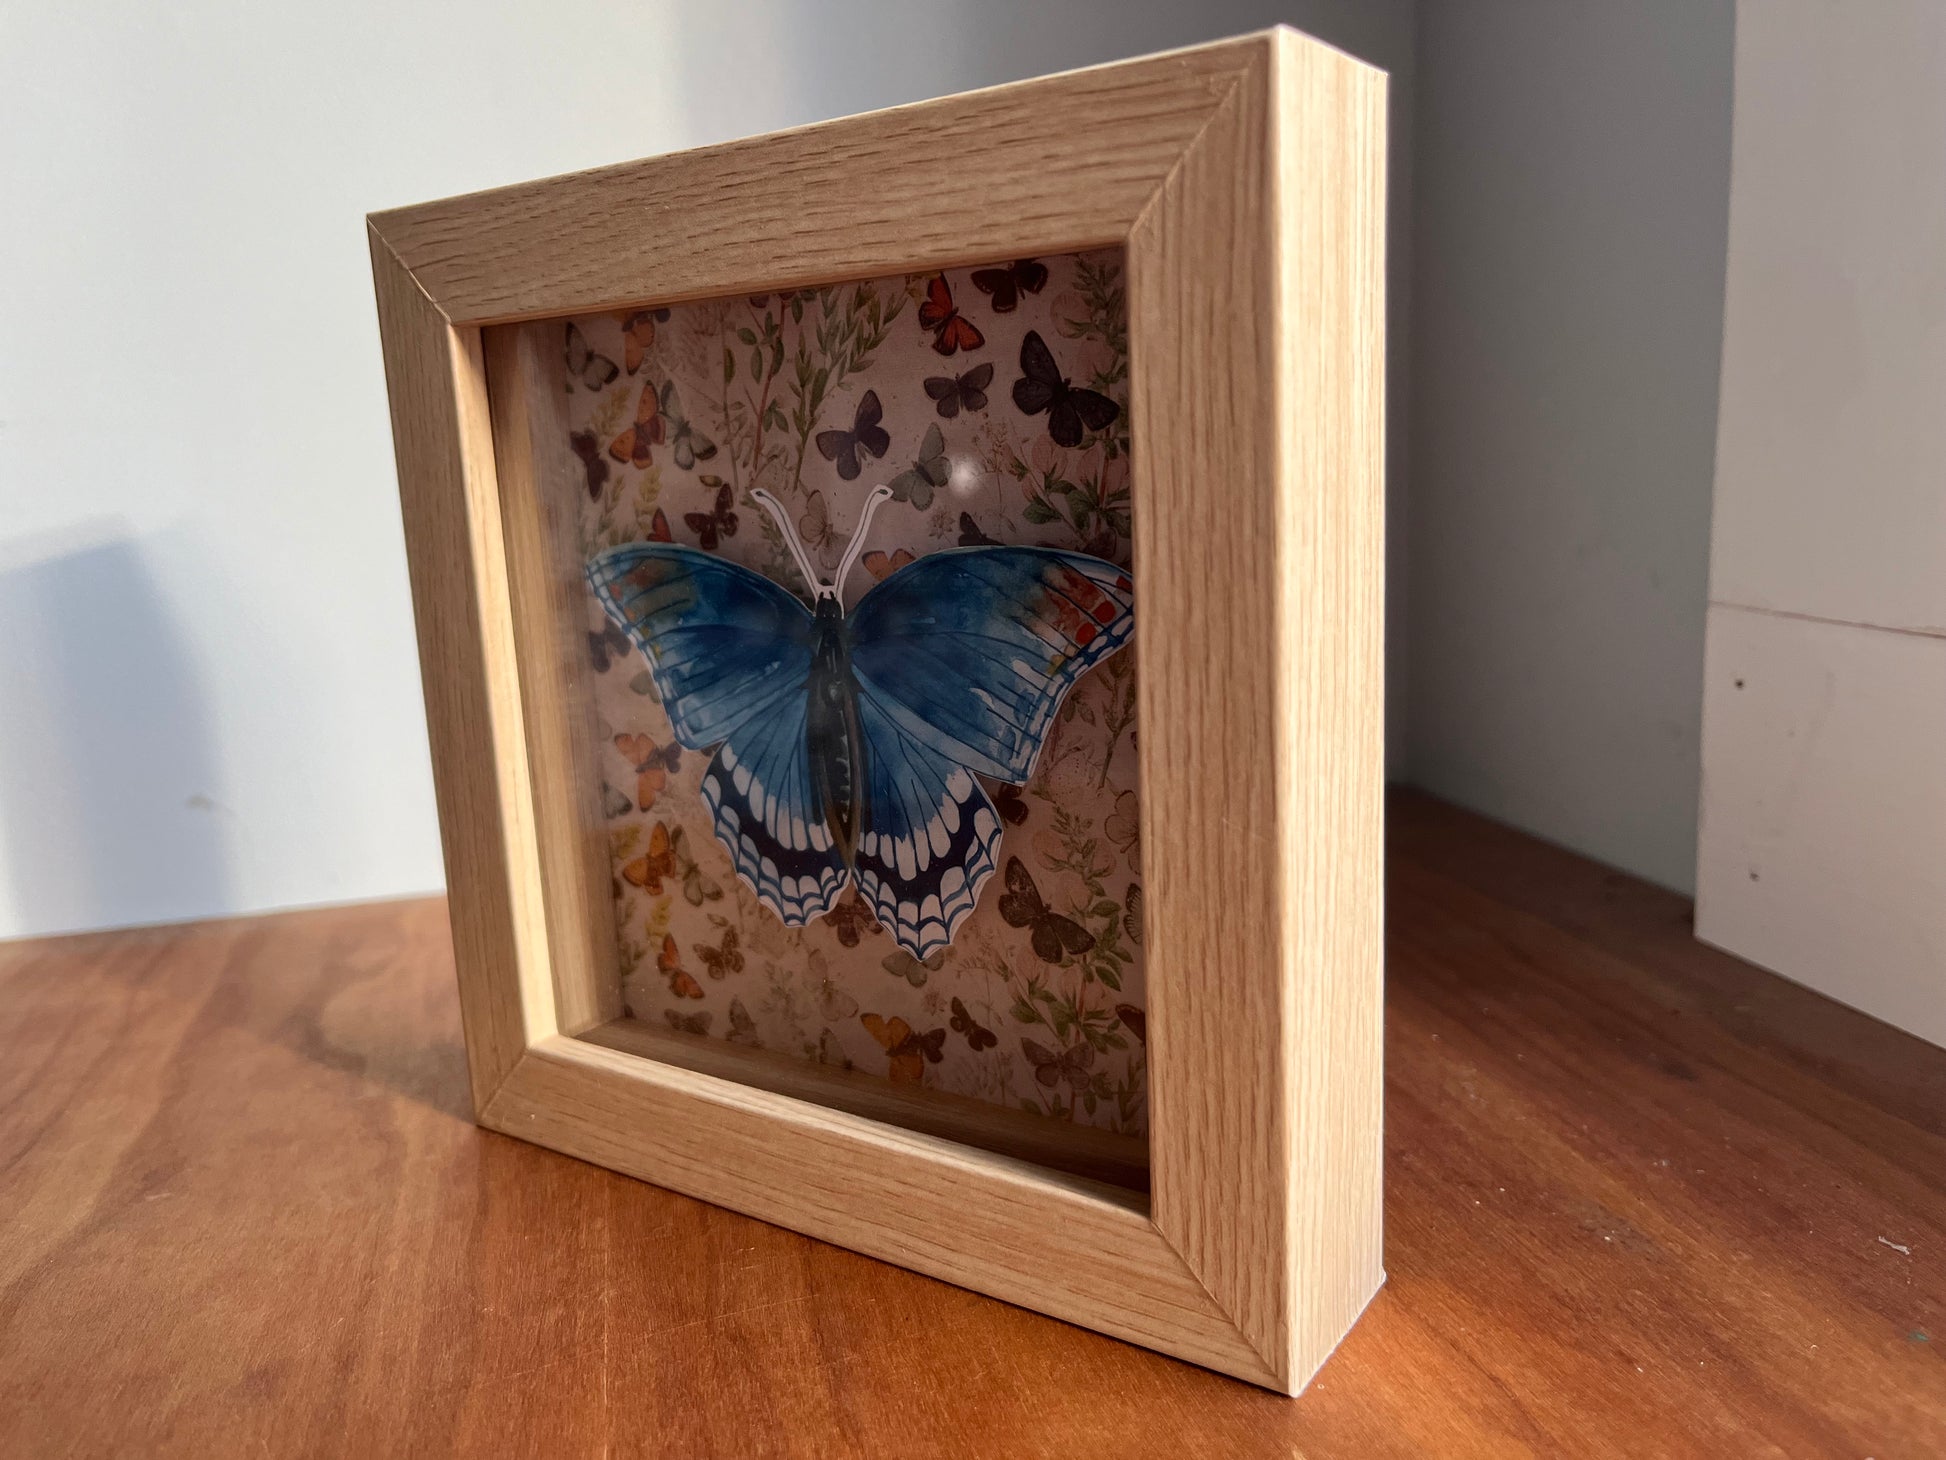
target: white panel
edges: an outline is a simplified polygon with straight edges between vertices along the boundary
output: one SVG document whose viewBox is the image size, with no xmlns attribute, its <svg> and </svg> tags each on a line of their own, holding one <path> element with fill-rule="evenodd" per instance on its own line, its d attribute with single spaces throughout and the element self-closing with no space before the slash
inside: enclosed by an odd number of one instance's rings
<svg viewBox="0 0 1946 1460">
<path fill-rule="evenodd" d="M 1946 5 L 1932 0 L 1835 5 L 1826 0 L 1765 0 L 1738 7 L 1735 122 L 1711 594 L 1713 601 L 1790 610 L 1848 622 L 1946 630 Z"/>
<path fill-rule="evenodd" d="M 1713 605 L 1709 616 L 1696 932 L 1701 938 L 1939 1044 L 1946 1044 L 1946 638 L 1850 627 Z"/>
<path fill-rule="evenodd" d="M 1408 779 L 1434 793 L 1670 887 L 1692 886 L 1700 699 L 1731 139 L 1733 13 L 1726 3 L 1680 0 L 1538 5 L 1531 0 L 1470 0 L 1421 6 L 1413 303 Z"/>
</svg>

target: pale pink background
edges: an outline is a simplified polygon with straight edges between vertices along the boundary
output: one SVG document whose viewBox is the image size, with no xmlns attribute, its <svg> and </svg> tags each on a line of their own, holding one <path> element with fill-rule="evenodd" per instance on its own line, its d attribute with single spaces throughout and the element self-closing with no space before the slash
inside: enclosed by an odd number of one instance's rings
<svg viewBox="0 0 1946 1460">
<path fill-rule="evenodd" d="M 585 552 L 650 537 L 659 509 L 677 542 L 699 543 L 684 515 L 709 511 L 722 482 L 731 485 L 738 524 L 715 550 L 805 593 L 768 519 L 746 496 L 758 484 L 782 499 L 827 571 L 835 564 L 866 491 L 912 466 L 930 427 L 938 426 L 951 477 L 928 506 L 892 500 L 876 514 L 867 548 L 920 555 L 958 544 L 963 512 L 993 539 L 1085 550 L 1128 566 L 1126 330 L 1120 250 L 1046 259 L 1049 283 L 1003 314 L 961 268 L 946 275 L 958 311 L 986 336 L 982 348 L 942 358 L 917 318 L 929 276 L 897 277 L 809 293 L 675 306 L 632 373 L 590 389 L 607 367 L 595 360 L 569 386 L 570 428 L 607 472 L 596 496 L 580 490 L 587 467 L 575 458 Z M 997 912 L 1004 877 L 997 872 L 937 969 L 915 968 L 886 932 L 866 932 L 848 947 L 830 919 L 788 930 L 737 877 L 697 791 L 707 758 L 687 752 L 648 812 L 637 805 L 635 770 L 613 743 L 618 734 L 673 740 L 640 656 L 631 649 L 595 676 L 625 997 L 634 1016 L 883 1075 L 889 1059 L 862 1016 L 902 1019 L 921 1036 L 945 1029 L 941 1062 L 923 1064 L 923 1084 L 1131 1134 L 1147 1130 L 1143 1046 L 1135 1031 L 1144 1005 L 1132 652 L 1095 669 L 1073 692 L 1019 801 L 1025 822 L 1007 826 L 999 863 L 1018 855 L 1051 908 L 1074 917 L 1100 940 L 1091 955 L 1049 966 Z M 1122 418 L 1072 451 L 1052 445 L 1045 416 L 1027 417 L 1012 403 L 1021 339 L 1037 329 L 1074 385 L 1099 388 L 1123 406 Z M 669 440 L 642 469 L 620 463 L 606 449 L 633 421 L 644 386 L 676 382 L 679 412 L 717 452 L 683 469 Z M 847 483 L 815 447 L 815 431 L 848 426 L 866 389 L 877 391 L 892 447 Z M 965 373 L 984 361 L 995 366 L 985 409 L 942 420 L 922 381 Z M 645 851 L 657 822 L 680 834 L 679 873 L 656 896 L 621 875 Z M 626 362 L 622 315 L 574 320 L 589 350 L 621 367 Z M 802 442 L 794 414 L 800 354 L 810 371 L 826 370 L 827 395 Z M 1065 1060 L 1083 1086 L 1041 1083 L 1022 1040 Z M 703 997 L 679 997 L 661 965 L 666 937 Z M 953 997 L 997 1040 L 979 1051 L 951 1025 Z M 720 949 L 733 931 L 744 966 L 713 978 L 702 948 Z M 848 606 L 873 582 L 859 569 L 845 586 Z M 591 594 L 587 625 L 597 635 L 606 623 Z"/>
</svg>

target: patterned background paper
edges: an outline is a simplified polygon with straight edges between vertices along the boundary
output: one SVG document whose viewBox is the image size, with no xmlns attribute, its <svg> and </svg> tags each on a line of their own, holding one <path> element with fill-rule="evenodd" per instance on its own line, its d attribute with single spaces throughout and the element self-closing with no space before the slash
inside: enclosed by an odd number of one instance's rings
<svg viewBox="0 0 1946 1460">
<path fill-rule="evenodd" d="M 834 569 L 866 493 L 882 481 L 898 494 L 873 519 L 865 565 L 844 585 L 847 608 L 904 558 L 983 539 L 1081 550 L 1129 566 L 1127 335 L 1122 254 L 1110 250 L 1044 259 L 1046 282 L 1030 267 L 944 275 L 954 314 L 930 328 L 919 317 L 938 276 L 926 275 L 576 319 L 566 329 L 569 411 L 584 555 L 662 534 L 735 560 L 809 597 L 773 523 L 746 495 L 760 485 L 782 500 L 823 572 Z M 644 660 L 605 620 L 591 593 L 587 605 L 625 1000 L 635 1018 L 1137 1135 L 1146 1130 L 1134 656 L 1126 650 L 1089 673 L 1067 699 L 1026 788 L 987 783 L 1007 822 L 999 864 L 1018 856 L 1049 909 L 1076 919 L 1095 941 L 1086 953 L 1047 963 L 998 909 L 1004 874 L 996 873 L 950 949 L 921 964 L 900 949 L 851 892 L 836 911 L 800 930 L 785 927 L 735 874 L 699 796 L 706 756 L 676 749 Z M 1051 440 L 1048 415 L 1027 416 L 1012 396 L 1026 334 L 1038 331 L 1072 385 L 1099 390 L 1121 406 L 1119 418 L 1070 449 Z M 818 444 L 819 432 L 852 428 L 867 391 L 877 394 L 891 448 L 848 481 Z"/>
</svg>

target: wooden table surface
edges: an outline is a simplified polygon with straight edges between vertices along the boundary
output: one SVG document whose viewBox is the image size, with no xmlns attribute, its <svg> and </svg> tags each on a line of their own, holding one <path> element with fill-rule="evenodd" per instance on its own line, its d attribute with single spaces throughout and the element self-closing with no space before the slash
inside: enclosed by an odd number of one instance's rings
<svg viewBox="0 0 1946 1460">
<path fill-rule="evenodd" d="M 1420 797 L 1391 807 L 1386 1289 L 1304 1398 L 1292 1401 L 472 1127 L 442 904 L 414 901 L 0 946 L 0 1455 L 692 1455 L 1939 1456 L 1946 1448 L 1946 1054 L 1692 942 L 1683 900 Z"/>
</svg>

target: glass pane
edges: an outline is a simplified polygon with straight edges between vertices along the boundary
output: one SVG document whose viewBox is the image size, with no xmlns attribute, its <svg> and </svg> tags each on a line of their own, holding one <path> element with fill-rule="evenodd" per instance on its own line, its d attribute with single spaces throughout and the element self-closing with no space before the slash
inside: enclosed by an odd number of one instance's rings
<svg viewBox="0 0 1946 1460">
<path fill-rule="evenodd" d="M 747 1047 L 1128 1137 L 1146 1134 L 1141 894 L 1130 551 L 1128 345 L 1122 253 L 1108 250 L 575 319 L 566 325 L 567 416 L 582 561 L 591 564 L 586 619 L 625 1008 L 650 1029 Z"/>
</svg>

